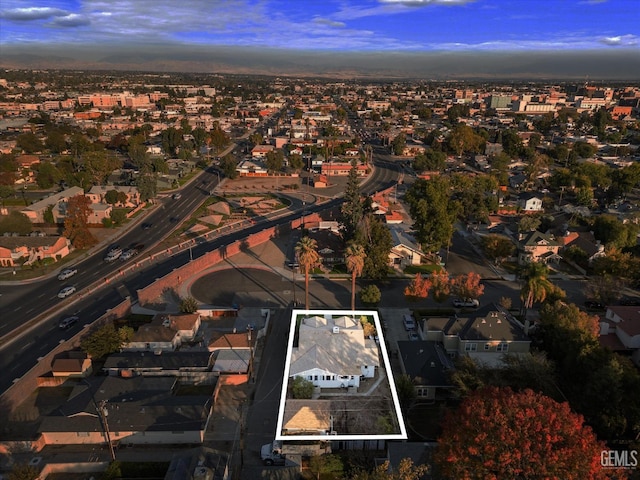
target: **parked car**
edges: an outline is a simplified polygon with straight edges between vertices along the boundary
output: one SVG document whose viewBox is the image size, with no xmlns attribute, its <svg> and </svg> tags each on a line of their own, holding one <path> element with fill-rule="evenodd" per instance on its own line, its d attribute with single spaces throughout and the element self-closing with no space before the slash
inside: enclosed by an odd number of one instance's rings
<svg viewBox="0 0 640 480">
<path fill-rule="evenodd" d="M 181 193 L 177 193 L 173 194 L 172 198 L 176 200 L 181 198 Z"/>
<path fill-rule="evenodd" d="M 477 299 L 461 299 L 457 298 L 453 300 L 453 306 L 459 308 L 476 308 L 480 305 Z"/>
<path fill-rule="evenodd" d="M 414 330 L 416 327 L 415 321 L 411 315 L 406 314 L 404 315 L 403 316 L 403 322 L 405 330 L 408 331 Z"/>
<path fill-rule="evenodd" d="M 78 316 L 72 315 L 74 316 L 70 316 L 63 319 L 59 322 L 59 328 L 64 329 L 68 329 L 72 327 L 79 320 Z"/>
<path fill-rule="evenodd" d="M 58 276 L 58 280 L 65 280 L 71 277 L 76 274 L 77 274 L 78 270 L 75 268 L 65 268 L 60 272 Z"/>
<path fill-rule="evenodd" d="M 417 341 L 421 339 L 415 331 L 410 331 L 408 335 L 409 339 L 409 340 L 413 341 Z"/>
<path fill-rule="evenodd" d="M 76 292 L 76 287 L 72 286 L 67 286 L 60 290 L 60 291 L 57 296 L 62 299 L 67 297 L 75 292 Z"/>
</svg>

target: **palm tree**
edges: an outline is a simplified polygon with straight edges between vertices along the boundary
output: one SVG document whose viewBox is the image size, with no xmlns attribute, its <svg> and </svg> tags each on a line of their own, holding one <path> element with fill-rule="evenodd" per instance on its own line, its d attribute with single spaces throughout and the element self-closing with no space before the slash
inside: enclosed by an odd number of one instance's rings
<svg viewBox="0 0 640 480">
<path fill-rule="evenodd" d="M 351 298 L 351 310 L 355 310 L 355 289 L 356 277 L 361 276 L 364 266 L 364 262 L 366 255 L 363 245 L 354 242 L 350 242 L 345 251 L 346 266 L 348 271 L 351 272 L 352 287 Z"/>
<path fill-rule="evenodd" d="M 544 264 L 537 262 L 530 262 L 525 268 L 522 277 L 525 282 L 521 291 L 520 297 L 523 302 L 523 306 L 525 311 L 533 306 L 534 302 L 543 302 L 547 297 L 551 293 L 555 290 L 555 286 L 547 279 L 548 269 Z"/>
<path fill-rule="evenodd" d="M 299 263 L 305 274 L 305 308 L 309 310 L 309 271 L 321 264 L 320 257 L 317 251 L 317 242 L 306 235 L 296 244 L 295 249 Z"/>
</svg>

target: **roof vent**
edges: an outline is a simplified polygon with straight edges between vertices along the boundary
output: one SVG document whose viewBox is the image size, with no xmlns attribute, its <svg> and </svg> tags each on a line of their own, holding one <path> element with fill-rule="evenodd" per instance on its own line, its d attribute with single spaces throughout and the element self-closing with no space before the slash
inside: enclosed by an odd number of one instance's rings
<svg viewBox="0 0 640 480">
<path fill-rule="evenodd" d="M 332 332 L 335 334 L 339 333 L 340 329 L 340 327 L 338 326 L 333 326 Z"/>
</svg>

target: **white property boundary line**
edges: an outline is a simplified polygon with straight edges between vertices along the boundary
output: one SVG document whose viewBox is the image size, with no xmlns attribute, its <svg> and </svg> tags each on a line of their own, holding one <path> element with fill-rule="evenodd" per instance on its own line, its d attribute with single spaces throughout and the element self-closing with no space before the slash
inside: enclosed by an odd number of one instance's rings
<svg viewBox="0 0 640 480">
<path fill-rule="evenodd" d="M 404 420 L 401 410 L 384 338 L 379 318 L 378 312 L 369 310 L 297 310 L 292 311 L 288 345 L 278 417 L 275 435 L 275 440 L 288 441 L 306 440 L 317 441 L 346 440 L 404 440 L 408 439 Z M 287 398 L 287 391 L 296 323 L 296 318 L 301 315 L 306 316 L 316 315 L 321 316 L 329 315 L 334 316 L 366 316 L 373 317 L 379 340 L 379 347 L 381 351 L 394 405 L 396 415 L 400 429 L 400 434 L 368 435 L 364 434 L 356 435 L 282 435 L 285 402 Z"/>
</svg>

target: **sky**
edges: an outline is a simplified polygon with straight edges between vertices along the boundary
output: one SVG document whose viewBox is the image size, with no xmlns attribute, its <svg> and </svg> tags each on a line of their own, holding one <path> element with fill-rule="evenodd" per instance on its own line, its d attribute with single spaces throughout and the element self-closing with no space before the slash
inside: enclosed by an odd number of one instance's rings
<svg viewBox="0 0 640 480">
<path fill-rule="evenodd" d="M 496 59 L 498 54 L 522 61 L 522 56 L 540 62 L 543 54 L 548 58 L 563 59 L 574 53 L 581 59 L 598 58 L 640 60 L 640 0 L 179 0 L 1 0 L 0 5 L 0 64 L 22 61 L 43 62 L 52 54 L 66 59 L 73 51 L 76 64 L 87 63 L 96 68 L 101 65 L 162 65 L 166 68 L 210 68 L 232 65 L 239 69 L 268 69 L 275 62 L 285 70 L 324 69 L 339 71 L 385 71 L 403 69 L 410 73 L 418 68 L 411 59 L 433 59 L 431 67 L 445 73 L 448 67 L 461 71 L 455 60 L 481 58 Z M 629 65 L 627 73 L 616 59 L 614 76 L 635 75 L 640 67 Z M 444 53 L 455 57 L 448 63 L 442 59 Z M 388 59 L 393 67 L 383 65 Z M 469 72 L 476 68 L 471 61 Z M 556 61 L 561 70 L 563 60 Z"/>
</svg>

